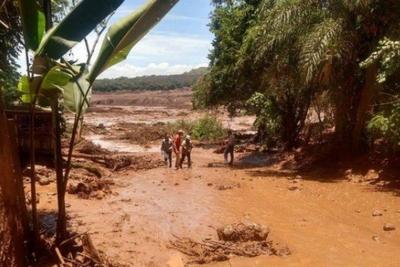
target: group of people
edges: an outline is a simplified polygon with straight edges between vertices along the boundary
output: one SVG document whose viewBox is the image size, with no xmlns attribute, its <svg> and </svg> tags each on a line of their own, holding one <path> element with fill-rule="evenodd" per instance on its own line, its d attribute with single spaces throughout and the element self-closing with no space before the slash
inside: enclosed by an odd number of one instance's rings
<svg viewBox="0 0 400 267">
<path fill-rule="evenodd" d="M 171 169 L 172 165 L 172 153 L 174 153 L 176 158 L 175 165 L 175 169 L 182 169 L 186 157 L 188 161 L 188 167 L 191 168 L 192 164 L 191 158 L 191 154 L 193 146 L 191 139 L 189 135 L 184 136 L 184 130 L 179 130 L 176 134 L 173 139 L 166 134 L 162 142 L 161 147 L 161 151 L 163 155 L 166 166 L 167 164 Z M 228 132 L 228 137 L 225 141 L 224 155 L 225 163 L 229 163 L 229 165 L 233 165 L 234 155 L 235 139 L 235 135 L 230 129 Z"/>
<path fill-rule="evenodd" d="M 163 154 L 165 163 L 171 168 L 172 166 L 172 153 L 174 153 L 176 158 L 175 165 L 175 169 L 182 169 L 184 161 L 187 157 L 188 163 L 188 167 L 190 168 L 192 163 L 191 160 L 191 153 L 193 146 L 191 139 L 189 135 L 184 136 L 184 130 L 179 130 L 173 139 L 166 134 L 162 142 L 161 146 L 161 150 Z"/>
</svg>

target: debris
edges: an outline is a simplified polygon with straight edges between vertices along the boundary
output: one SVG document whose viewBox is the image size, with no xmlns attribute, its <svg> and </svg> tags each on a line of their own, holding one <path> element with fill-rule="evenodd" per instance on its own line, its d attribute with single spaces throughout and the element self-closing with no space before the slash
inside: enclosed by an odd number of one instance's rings
<svg viewBox="0 0 400 267">
<path fill-rule="evenodd" d="M 290 185 L 288 188 L 288 190 L 293 191 L 300 191 L 301 189 L 296 185 Z"/>
<path fill-rule="evenodd" d="M 232 224 L 217 229 L 218 239 L 225 241 L 241 242 L 254 241 L 261 241 L 266 240 L 270 231 L 268 227 L 265 227 L 259 224 L 249 224 L 238 223 Z"/>
<path fill-rule="evenodd" d="M 189 238 L 183 238 L 175 236 L 175 240 L 170 241 L 170 247 L 176 249 L 189 257 L 189 261 L 188 264 L 203 264 L 212 262 L 229 260 L 233 256 L 238 256 L 253 257 L 261 255 L 287 255 L 291 252 L 286 248 L 276 249 L 271 241 L 267 241 L 269 230 L 268 228 L 257 224 L 249 224 L 237 223 L 222 227 L 217 230 L 219 240 L 213 240 L 208 238 L 200 242 L 195 241 Z"/>
<path fill-rule="evenodd" d="M 217 186 L 217 189 L 221 191 L 228 190 L 235 188 L 240 188 L 240 183 L 236 183 L 238 184 L 221 185 Z"/>
<path fill-rule="evenodd" d="M 71 181 L 66 191 L 70 194 L 76 194 L 80 198 L 87 199 L 92 198 L 103 199 L 106 195 L 111 193 L 110 185 L 115 184 L 111 180 L 94 178 L 89 178 L 89 177 L 85 179 L 80 181 Z"/>
<path fill-rule="evenodd" d="M 396 228 L 393 224 L 389 223 L 385 223 L 383 226 L 383 230 L 386 231 L 392 231 L 396 230 Z"/>
<path fill-rule="evenodd" d="M 91 141 L 86 140 L 82 140 L 79 144 L 76 145 L 76 150 L 80 152 L 81 153 L 92 155 L 110 154 L 111 152 L 106 149 L 103 148 L 99 145 L 95 144 Z"/>
<path fill-rule="evenodd" d="M 38 181 L 39 184 L 43 186 L 48 185 L 53 181 L 47 177 L 40 177 L 40 179 Z"/>
<path fill-rule="evenodd" d="M 381 216 L 384 214 L 379 210 L 375 210 L 372 212 L 372 216 L 374 217 Z"/>
</svg>

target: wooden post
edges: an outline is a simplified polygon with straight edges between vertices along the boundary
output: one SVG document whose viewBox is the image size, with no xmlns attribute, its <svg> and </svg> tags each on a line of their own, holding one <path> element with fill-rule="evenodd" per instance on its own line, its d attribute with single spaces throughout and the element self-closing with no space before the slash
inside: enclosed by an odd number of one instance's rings
<svg viewBox="0 0 400 267">
<path fill-rule="evenodd" d="M 21 211 L 21 202 L 20 195 L 21 190 L 17 188 L 18 181 L 22 179 L 21 174 L 18 170 L 18 162 L 15 162 L 17 151 L 12 145 L 8 122 L 0 100 L 0 176 L 0 234 L 0 266 L 19 267 L 25 266 L 25 257 L 23 233 L 24 233 L 22 216 Z"/>
</svg>

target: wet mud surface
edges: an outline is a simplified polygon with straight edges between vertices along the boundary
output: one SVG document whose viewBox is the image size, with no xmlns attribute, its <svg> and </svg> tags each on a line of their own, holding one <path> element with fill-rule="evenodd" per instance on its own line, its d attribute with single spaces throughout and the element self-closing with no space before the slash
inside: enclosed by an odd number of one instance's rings
<svg viewBox="0 0 400 267">
<path fill-rule="evenodd" d="M 76 232 L 89 232 L 96 247 L 114 261 L 128 266 L 159 267 L 182 267 L 190 261 L 188 256 L 171 247 L 170 242 L 176 237 L 187 237 L 198 242 L 207 239 L 218 240 L 217 228 L 234 223 L 255 223 L 269 228 L 268 239 L 280 247 L 288 247 L 291 255 L 263 255 L 256 257 L 231 256 L 229 260 L 198 265 L 194 263 L 189 266 L 241 267 L 256 266 L 400 266 L 400 197 L 390 192 L 382 192 L 370 183 L 358 183 L 345 177 L 328 179 L 330 173 L 315 172 L 302 176 L 276 166 L 268 155 L 253 156 L 248 152 L 239 153 L 241 160 L 232 167 L 224 166 L 222 155 L 213 153 L 213 149 L 195 148 L 193 152 L 193 167 L 176 170 L 161 166 L 138 170 L 129 168 L 115 172 L 105 171 L 102 177 L 112 180 L 111 191 L 100 199 L 94 198 L 84 199 L 72 194 L 67 195 L 67 208 L 70 219 L 68 226 Z M 55 182 L 39 186 L 39 209 L 45 214 L 53 212 L 56 206 Z M 108 140 L 109 146 L 99 141 L 98 145 L 124 152 L 148 154 L 150 158 L 160 158 L 160 154 L 154 152 L 152 147 L 148 153 L 141 144 L 126 143 L 129 149 L 123 150 L 124 146 Z M 95 125 L 104 120 L 102 111 L 87 115 L 89 125 Z M 130 114 L 129 121 L 135 121 L 139 115 Z M 160 115 L 152 121 L 168 119 Z M 100 141 L 105 136 L 97 133 Z"/>
</svg>

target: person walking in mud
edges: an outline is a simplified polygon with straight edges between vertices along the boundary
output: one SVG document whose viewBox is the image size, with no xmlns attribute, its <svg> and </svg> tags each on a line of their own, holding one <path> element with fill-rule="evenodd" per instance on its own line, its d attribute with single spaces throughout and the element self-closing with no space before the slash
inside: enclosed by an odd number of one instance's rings
<svg viewBox="0 0 400 267">
<path fill-rule="evenodd" d="M 185 139 L 181 147 L 182 155 L 181 154 L 180 168 L 183 168 L 183 161 L 184 163 L 186 156 L 188 159 L 188 167 L 191 168 L 191 152 L 193 147 L 191 139 L 192 138 L 188 135 L 186 135 Z"/>
<path fill-rule="evenodd" d="M 229 165 L 233 165 L 234 156 L 234 152 L 235 142 L 236 144 L 235 136 L 232 130 L 228 130 L 228 138 L 225 142 L 224 157 L 225 163 L 228 163 L 228 155 L 230 155 Z"/>
<path fill-rule="evenodd" d="M 170 138 L 166 133 L 161 145 L 161 150 L 163 154 L 165 163 L 170 169 L 172 166 L 172 154 L 173 146 L 171 138 Z"/>
<path fill-rule="evenodd" d="M 183 130 L 179 130 L 176 135 L 173 142 L 173 150 L 175 154 L 176 158 L 175 165 L 176 169 L 179 169 L 181 164 L 180 165 L 181 157 L 181 150 L 182 138 L 184 133 Z"/>
</svg>

